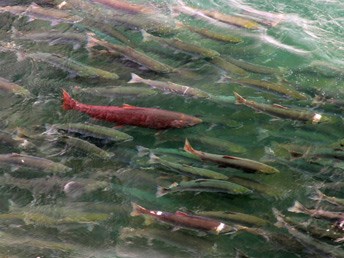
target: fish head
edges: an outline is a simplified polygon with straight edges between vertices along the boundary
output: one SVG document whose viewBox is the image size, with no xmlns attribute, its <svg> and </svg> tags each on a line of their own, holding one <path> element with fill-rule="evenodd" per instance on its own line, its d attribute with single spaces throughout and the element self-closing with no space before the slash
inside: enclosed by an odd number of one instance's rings
<svg viewBox="0 0 344 258">
<path fill-rule="evenodd" d="M 234 226 L 229 225 L 224 223 L 220 223 L 216 229 L 215 228 L 215 233 L 218 234 L 233 234 L 237 233 L 238 230 L 239 229 Z"/>
</svg>

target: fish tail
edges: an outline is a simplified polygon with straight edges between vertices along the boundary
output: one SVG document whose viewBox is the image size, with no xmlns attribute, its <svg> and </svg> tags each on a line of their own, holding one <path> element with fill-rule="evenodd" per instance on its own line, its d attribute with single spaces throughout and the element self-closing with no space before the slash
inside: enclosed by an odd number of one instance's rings
<svg viewBox="0 0 344 258">
<path fill-rule="evenodd" d="M 142 157 L 150 154 L 150 152 L 149 148 L 146 148 L 142 146 L 136 146 L 136 148 L 138 152 L 138 157 Z"/>
<path fill-rule="evenodd" d="M 77 103 L 64 89 L 63 92 L 63 109 L 65 110 L 69 110 L 74 109 Z"/>
<path fill-rule="evenodd" d="M 324 195 L 319 189 L 316 189 L 316 193 L 315 195 L 310 197 L 310 199 L 318 201 L 321 200 L 325 197 L 325 193 Z"/>
<path fill-rule="evenodd" d="M 140 30 L 143 38 L 143 42 L 151 41 L 151 36 L 150 38 L 151 35 L 144 30 L 142 29 Z"/>
<path fill-rule="evenodd" d="M 246 102 L 246 99 L 245 99 L 240 95 L 236 92 L 233 92 L 236 99 L 236 104 L 242 104 Z"/>
<path fill-rule="evenodd" d="M 277 227 L 282 228 L 280 227 L 284 227 L 285 223 L 284 217 L 282 213 L 278 210 L 276 208 L 272 208 L 273 213 L 275 217 L 277 220 L 277 221 L 274 225 Z"/>
<path fill-rule="evenodd" d="M 132 216 L 139 216 L 145 213 L 146 209 L 143 207 L 133 202 L 131 202 L 132 208 L 132 212 L 129 214 Z"/>
<path fill-rule="evenodd" d="M 131 73 L 132 78 L 131 79 L 131 80 L 127 82 L 129 83 L 141 83 L 143 80 L 143 78 L 142 78 L 136 74 L 135 73 Z"/>
<path fill-rule="evenodd" d="M 186 137 L 185 142 L 184 149 L 186 152 L 194 154 L 195 152 L 195 151 L 190 144 L 187 138 Z"/>
<path fill-rule="evenodd" d="M 169 188 L 165 188 L 165 187 L 158 186 L 157 188 L 156 197 L 161 197 L 169 193 Z"/>
<path fill-rule="evenodd" d="M 152 153 L 150 153 L 150 158 L 148 162 L 150 164 L 154 164 L 159 163 L 160 158 L 158 157 Z"/>
<path fill-rule="evenodd" d="M 310 214 L 309 210 L 303 206 L 300 202 L 296 201 L 295 201 L 294 205 L 292 207 L 288 208 L 289 213 L 290 212 L 299 213 Z"/>
<path fill-rule="evenodd" d="M 94 33 L 88 32 L 87 35 L 87 40 L 86 49 L 90 49 L 98 45 L 97 43 L 97 39 L 94 37 L 95 35 Z"/>
</svg>

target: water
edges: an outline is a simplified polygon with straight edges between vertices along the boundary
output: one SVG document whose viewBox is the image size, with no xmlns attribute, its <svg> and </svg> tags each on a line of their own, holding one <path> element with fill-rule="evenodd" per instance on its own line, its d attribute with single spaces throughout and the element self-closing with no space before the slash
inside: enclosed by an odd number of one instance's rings
<svg viewBox="0 0 344 258">
<path fill-rule="evenodd" d="M 306 222 L 334 233 L 333 222 L 287 212 L 296 199 L 306 206 L 338 211 L 343 208 L 324 202 L 319 203 L 310 199 L 318 188 L 327 183 L 338 183 L 337 187 L 321 189 L 328 195 L 344 198 L 339 185 L 343 181 L 342 145 L 336 144 L 338 151 L 329 146 L 344 138 L 342 118 L 344 37 L 342 15 L 344 7 L 342 1 L 188 1 L 186 6 L 207 10 L 217 10 L 223 13 L 278 23 L 274 26 L 260 25 L 258 30 L 250 30 L 190 16 L 172 11 L 174 6 L 182 3 L 165 1 L 134 1 L 160 13 L 148 15 L 149 25 L 135 15 L 102 7 L 89 1 L 73 0 L 61 9 L 83 20 L 75 23 L 62 22 L 53 26 L 49 20 L 35 19 L 31 22 L 26 16 L 0 12 L 1 59 L 0 76 L 22 86 L 32 92 L 28 98 L 3 92 L 0 97 L 1 130 L 16 136 L 25 129 L 27 140 L 36 145 L 30 149 L 3 141 L 0 147 L 1 154 L 16 152 L 46 158 L 69 166 L 73 171 L 62 174 L 44 173 L 40 170 L 1 165 L 0 191 L 1 256 L 26 257 L 233 257 L 241 251 L 249 257 L 342 257 L 340 244 L 328 239 L 317 241 L 310 237 L 311 232 L 299 231 L 305 234 L 297 237 L 284 226 L 276 227 L 272 207 L 300 223 Z M 60 123 L 88 123 L 114 127 L 113 123 L 95 120 L 77 111 L 64 111 L 61 106 L 61 89 L 66 89 L 73 97 L 83 103 L 98 105 L 118 105 L 127 104 L 144 107 L 152 107 L 181 112 L 202 118 L 204 122 L 196 126 L 182 129 L 157 130 L 123 125 L 120 130 L 134 137 L 134 141 L 106 144 L 86 138 L 115 156 L 106 161 L 82 150 L 56 141 L 56 135 L 43 137 L 50 125 Z M 252 173 L 170 155 L 162 156 L 172 161 L 211 169 L 229 176 L 239 176 L 262 184 L 263 189 L 249 196 L 237 196 L 220 193 L 205 193 L 183 192 L 156 198 L 157 185 L 167 186 L 183 179 L 180 175 L 148 164 L 148 156 L 138 157 L 136 147 L 182 149 L 186 137 L 195 149 L 218 154 L 231 155 L 263 162 L 280 170 L 279 174 L 267 175 Z M 264 235 L 242 232 L 232 235 L 214 235 L 186 229 L 173 230 L 172 226 L 155 222 L 146 226 L 143 218 L 130 216 L 132 202 L 152 210 L 171 212 L 179 210 L 190 212 L 203 211 L 229 211 L 250 214 L 267 220 L 270 224 L 262 227 Z M 250 70 L 244 78 L 283 83 L 310 97 L 306 100 L 296 100 L 268 91 L 232 83 L 243 76 L 218 68 L 211 60 L 172 49 L 153 41 L 143 42 L 139 26 L 161 38 L 175 38 L 215 50 L 224 58 L 239 60 L 275 69 L 273 73 L 261 74 Z M 226 102 L 217 103 L 206 99 L 198 99 L 158 91 L 150 96 L 89 94 L 76 90 L 75 86 L 86 88 L 114 86 L 134 86 L 127 83 L 132 72 L 148 79 L 166 81 L 187 85 L 225 98 Z M 126 57 L 104 53 L 104 48 L 86 49 L 86 32 L 91 32 L 113 44 L 129 45 L 166 65 L 180 69 L 181 73 L 162 73 L 151 71 Z M 331 122 L 318 124 L 277 118 L 234 103 L 233 90 L 248 99 L 312 111 L 331 117 Z M 240 38 L 244 41 L 238 44 L 219 42 L 182 29 L 156 32 L 165 26 L 170 29 L 176 21 Z M 65 65 L 69 58 L 82 64 L 119 74 L 118 80 L 80 76 Z M 34 32 L 73 33 L 81 41 L 79 45 L 54 39 L 42 41 L 34 40 L 32 34 L 27 41 L 19 37 Z M 30 57 L 30 53 L 53 53 L 67 58 L 59 65 Z M 242 148 L 237 152 L 197 139 L 210 137 L 238 145 Z M 305 157 L 292 156 L 287 150 L 287 144 L 294 144 L 293 148 L 308 147 L 303 153 Z M 63 187 L 70 181 L 85 185 L 82 191 L 79 187 L 73 192 L 64 192 Z M 46 8 L 54 8 L 63 1 L 36 1 Z M 1 6 L 30 4 L 30 1 L 0 1 Z M 123 43 L 113 35 L 114 28 L 126 36 L 130 42 Z M 311 156 L 311 153 L 331 150 L 329 157 Z M 128 25 L 128 17 L 137 24 Z M 338 232 L 339 239 L 344 233 Z"/>
</svg>

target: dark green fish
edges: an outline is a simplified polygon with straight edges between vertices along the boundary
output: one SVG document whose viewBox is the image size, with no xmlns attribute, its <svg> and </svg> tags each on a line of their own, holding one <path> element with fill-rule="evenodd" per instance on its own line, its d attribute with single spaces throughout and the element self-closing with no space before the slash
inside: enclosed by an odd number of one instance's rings
<svg viewBox="0 0 344 258">
<path fill-rule="evenodd" d="M 209 58 L 211 59 L 215 57 L 219 57 L 220 55 L 217 51 L 210 49 L 204 48 L 200 46 L 191 43 L 187 43 L 175 38 L 165 38 L 154 36 L 142 30 L 143 42 L 154 40 L 153 41 L 159 42 L 161 44 L 166 45 L 175 49 L 180 50 L 186 53 L 190 54 L 194 54 L 198 55 L 202 57 Z"/>
<path fill-rule="evenodd" d="M 211 170 L 187 165 L 184 164 L 174 163 L 158 157 L 153 154 L 150 155 L 150 159 L 148 162 L 151 164 L 158 164 L 162 166 L 163 167 L 181 174 L 198 178 L 206 178 L 222 180 L 227 180 L 228 176 L 225 175 Z"/>
<path fill-rule="evenodd" d="M 179 192 L 189 191 L 200 192 L 220 192 L 235 195 L 245 195 L 250 194 L 253 192 L 247 188 L 237 184 L 226 181 L 221 180 L 209 179 L 196 179 L 198 180 L 185 181 L 187 182 L 174 183 L 166 188 L 159 186 L 156 195 L 158 197 L 160 197 L 170 193 Z"/>
<path fill-rule="evenodd" d="M 47 159 L 38 157 L 20 154 L 14 153 L 10 154 L 1 154 L 0 157 L 0 163 L 3 164 L 17 166 L 30 168 L 35 169 L 46 172 L 61 173 L 63 173 L 71 171 L 71 168 L 68 167 L 60 163 L 57 163 Z"/>
<path fill-rule="evenodd" d="M 265 174 L 272 174 L 277 173 L 280 171 L 279 170 L 266 164 L 262 163 L 252 160 L 233 156 L 213 154 L 200 151 L 193 149 L 188 140 L 186 139 L 185 143 L 184 150 L 199 157 L 203 160 L 214 162 L 224 166 L 232 167 L 249 171 L 254 172 L 259 172 Z"/>
<path fill-rule="evenodd" d="M 158 93 L 154 90 L 141 87 L 132 87 L 122 86 L 106 87 L 102 87 L 82 88 L 77 86 L 73 88 L 75 94 L 76 93 L 80 92 L 82 93 L 86 93 L 91 95 L 95 95 L 104 97 L 113 98 L 126 96 L 130 96 L 145 97 L 155 95 Z"/>
<path fill-rule="evenodd" d="M 123 132 L 119 131 L 115 129 L 97 125 L 80 123 L 68 123 L 66 124 L 55 124 L 50 128 L 55 128 L 55 129 L 71 133 L 73 133 L 81 135 L 85 137 L 90 137 L 99 139 L 107 141 L 120 142 L 129 141 L 133 140 L 133 137 Z"/>
<path fill-rule="evenodd" d="M 331 119 L 318 113 L 312 112 L 310 112 L 306 110 L 301 110 L 291 109 L 280 105 L 274 104 L 273 105 L 269 104 L 265 104 L 247 100 L 242 97 L 238 93 L 234 92 L 235 97 L 236 96 L 238 105 L 239 104 L 243 104 L 249 107 L 263 112 L 273 116 L 290 119 L 303 121 L 306 122 L 310 122 L 314 124 L 321 122 L 327 122 Z"/>
</svg>

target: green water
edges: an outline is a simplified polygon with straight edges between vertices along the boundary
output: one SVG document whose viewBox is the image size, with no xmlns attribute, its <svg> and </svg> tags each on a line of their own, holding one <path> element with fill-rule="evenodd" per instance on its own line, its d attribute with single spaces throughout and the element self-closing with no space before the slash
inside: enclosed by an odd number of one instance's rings
<svg viewBox="0 0 344 258">
<path fill-rule="evenodd" d="M 0 96 L 0 129 L 15 136 L 19 127 L 32 135 L 42 135 L 51 124 L 85 122 L 114 128 L 114 123 L 95 120 L 77 111 L 66 111 L 62 109 L 61 93 L 64 88 L 79 102 L 96 105 L 129 105 L 166 109 L 200 117 L 204 122 L 196 126 L 182 129 L 157 130 L 130 126 L 120 126 L 120 130 L 134 137 L 133 141 L 105 145 L 97 142 L 98 146 L 114 155 L 110 160 L 103 160 L 90 154 L 54 141 L 54 136 L 47 139 L 28 138 L 36 147 L 26 149 L 2 142 L 0 146 L 0 154 L 21 153 L 45 158 L 64 164 L 73 169 L 62 176 L 31 169 L 19 169 L 4 165 L 0 167 L 0 256 L 19 257 L 235 257 L 238 250 L 251 257 L 343 257 L 337 254 L 320 253 L 325 248 L 304 232 L 307 243 L 292 242 L 296 239 L 286 228 L 273 226 L 276 220 L 271 208 L 276 208 L 291 218 L 327 229 L 333 224 L 306 216 L 287 212 L 296 199 L 307 206 L 340 211 L 340 209 L 325 202 L 318 203 L 310 199 L 321 184 L 343 182 L 343 161 L 336 157 L 325 158 L 313 157 L 293 158 L 281 144 L 293 144 L 321 150 L 344 138 L 342 117 L 344 89 L 344 24 L 343 19 L 344 5 L 340 0 L 324 1 L 227 1 L 221 0 L 184 2 L 191 7 L 241 16 L 281 22 L 273 27 L 261 25 L 257 31 L 216 23 L 182 14 L 178 16 L 171 10 L 179 1 L 134 1 L 159 11 L 155 18 L 157 25 L 163 18 L 237 37 L 244 39 L 242 43 L 234 44 L 216 41 L 182 29 L 170 34 L 152 33 L 163 38 L 175 38 L 217 51 L 224 58 L 230 58 L 276 69 L 276 73 L 268 74 L 248 72 L 246 78 L 283 83 L 309 96 L 309 100 L 295 100 L 275 93 L 231 82 L 242 77 L 213 65 L 210 60 L 171 49 L 156 42 L 143 42 L 139 28 L 113 21 L 113 10 L 87 1 L 73 0 L 74 7 L 66 6 L 64 10 L 85 19 L 75 24 L 61 23 L 52 27 L 50 22 L 39 19 L 31 21 L 24 15 L 16 15 L 5 12 L 0 12 L 0 37 L 2 49 L 0 53 L 0 76 L 18 84 L 29 90 L 32 96 L 24 98 L 3 91 Z M 266 163 L 278 169 L 281 173 L 270 175 L 252 173 L 171 155 L 164 157 L 173 161 L 211 169 L 229 176 L 239 176 L 261 183 L 265 188 L 264 193 L 255 192 L 249 196 L 237 196 L 220 193 L 202 193 L 186 192 L 170 194 L 159 198 L 155 196 L 158 185 L 167 186 L 184 178 L 180 175 L 149 165 L 147 156 L 138 157 L 136 147 L 183 149 L 185 138 L 189 138 L 194 148 L 205 152 L 242 157 Z M 261 228 L 276 237 L 270 239 L 244 232 L 231 235 L 215 235 L 184 229 L 174 231 L 172 226 L 156 222 L 145 226 L 143 217 L 130 217 L 131 201 L 152 210 L 171 212 L 179 210 L 191 212 L 200 211 L 229 211 L 246 213 L 265 219 L 272 224 Z M 116 29 L 128 37 L 136 49 L 161 62 L 182 70 L 182 74 L 163 74 L 151 71 L 125 58 L 102 53 L 98 47 L 90 53 L 82 42 L 80 49 L 73 49 L 73 44 L 59 44 L 59 42 L 15 39 L 13 28 L 23 33 L 56 31 L 81 35 L 91 30 L 99 37 L 115 44 L 125 45 L 109 35 L 106 26 Z M 144 78 L 183 84 L 232 100 L 224 103 L 159 92 L 149 96 L 101 96 L 76 92 L 75 87 L 90 88 L 111 86 L 148 87 L 144 85 L 127 84 L 133 72 Z M 233 90 L 248 99 L 312 111 L 331 117 L 331 122 L 317 124 L 273 117 L 245 106 L 234 104 Z M 87 65 L 118 74 L 120 79 L 84 78 L 54 65 L 30 58 L 21 61 L 17 57 L 20 52 L 25 54 L 38 52 L 55 53 Z M 83 183 L 86 179 L 91 186 L 76 196 L 70 196 L 63 192 L 63 185 L 71 181 Z M 228 150 L 221 146 L 196 140 L 211 137 L 241 146 L 239 153 Z M 321 238 L 321 244 L 327 244 L 331 250 L 342 250 L 339 243 Z M 343 198 L 342 189 L 332 188 L 323 191 L 328 195 Z M 0 1 L 0 6 L 30 4 L 30 1 Z M 35 1 L 45 7 L 53 8 L 62 1 Z M 318 95 L 325 96 L 328 101 L 315 104 L 314 100 Z M 98 25 L 85 24 L 86 19 L 97 20 Z M 85 3 L 95 8 L 85 9 L 79 3 Z M 8 177 L 15 178 L 9 183 L 5 182 Z"/>
</svg>

